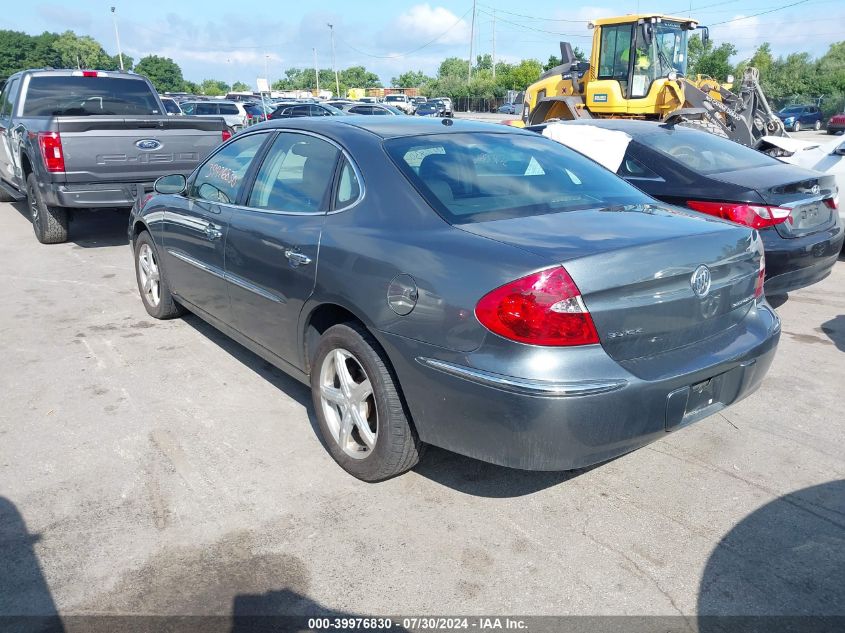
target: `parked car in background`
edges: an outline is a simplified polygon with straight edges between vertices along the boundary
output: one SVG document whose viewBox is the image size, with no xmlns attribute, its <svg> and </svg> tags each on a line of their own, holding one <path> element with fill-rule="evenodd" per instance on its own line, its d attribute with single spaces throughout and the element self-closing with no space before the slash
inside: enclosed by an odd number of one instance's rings
<svg viewBox="0 0 845 633">
<path fill-rule="evenodd" d="M 344 116 L 343 111 L 327 103 L 304 103 L 296 103 L 294 104 L 285 104 L 278 107 L 269 115 L 270 120 L 275 119 L 299 117 Z"/>
<path fill-rule="evenodd" d="M 367 481 L 378 481 L 411 469 L 428 443 L 504 466 L 542 470 L 571 469 L 609 460 L 723 409 L 757 389 L 772 362 L 780 334 L 779 318 L 763 297 L 764 248 L 756 230 L 661 204 L 575 151 L 530 132 L 468 121 L 443 122 L 411 116 L 399 121 L 374 118 L 314 117 L 270 122 L 243 132 L 213 154 L 187 179 L 181 175 L 159 179 L 155 194 L 134 208 L 128 229 L 143 307 L 155 318 L 171 318 L 188 309 L 278 367 L 310 386 L 318 425 L 330 454 L 348 473 Z"/>
<path fill-rule="evenodd" d="M 200 117 L 205 117 L 222 118 L 233 133 L 244 128 L 250 115 L 246 110 L 243 103 L 237 102 L 218 100 L 201 101 L 195 100 L 193 101 L 185 101 L 180 104 L 183 113 L 189 116 Z"/>
<path fill-rule="evenodd" d="M 427 102 L 427 98 L 423 96 L 415 96 L 410 98 L 411 103 L 416 109 L 420 105 Z"/>
<path fill-rule="evenodd" d="M 445 116 L 445 108 L 441 101 L 431 100 L 417 106 L 415 113 L 417 116 L 440 117 Z"/>
<path fill-rule="evenodd" d="M 355 103 L 344 106 L 342 109 L 347 114 L 374 115 L 387 115 L 389 116 L 400 115 L 404 116 L 406 114 L 402 110 L 386 104 L 380 104 Z"/>
<path fill-rule="evenodd" d="M 267 120 L 268 114 L 260 103 L 242 102 L 243 106 L 248 118 L 247 122 L 253 124 Z"/>
<path fill-rule="evenodd" d="M 845 226 L 845 207 L 842 203 L 842 198 L 845 193 L 845 142 L 841 139 L 834 139 L 824 142 L 807 141 L 800 139 L 767 136 L 762 139 L 762 148 L 782 161 L 819 172 L 832 175 L 835 179 L 837 184 L 839 200 L 837 205 L 840 220 Z"/>
<path fill-rule="evenodd" d="M 173 116 L 184 115 L 179 105 L 173 98 L 162 96 L 160 98 L 165 109 L 166 114 Z"/>
<path fill-rule="evenodd" d="M 365 97 L 360 97 L 357 101 L 360 103 L 368 103 L 370 104 L 379 103 L 380 100 L 376 97 L 364 96 Z"/>
<path fill-rule="evenodd" d="M 814 284 L 828 276 L 842 249 L 845 234 L 838 212 L 837 186 L 834 177 L 784 163 L 765 154 L 719 136 L 684 127 L 674 127 L 632 120 L 594 120 L 581 122 L 555 123 L 531 128 L 595 159 L 653 197 L 665 202 L 741 224 L 757 230 L 765 246 L 766 268 L 765 290 L 767 295 L 779 295 Z"/>
<path fill-rule="evenodd" d="M 410 98 L 404 94 L 390 94 L 385 96 L 383 103 L 396 108 L 407 114 L 413 114 L 416 106 L 412 103 Z"/>
<path fill-rule="evenodd" d="M 821 111 L 817 106 L 811 105 L 793 105 L 782 109 L 775 114 L 782 120 L 786 129 L 792 131 L 797 132 L 803 129 L 811 128 L 815 130 L 820 130 L 822 126 L 823 118 Z"/>
<path fill-rule="evenodd" d="M 513 103 L 506 103 L 499 107 L 497 111 L 504 114 L 514 115 L 517 111 L 517 106 Z"/>
<path fill-rule="evenodd" d="M 139 196 L 151 191 L 156 178 L 166 172 L 188 173 L 230 134 L 223 122 L 168 116 L 157 92 L 145 77 L 129 72 L 110 72 L 91 70 L 29 70 L 10 75 L 0 95 L 0 201 L 26 200 L 36 237 L 42 243 L 66 242 L 69 234 L 68 223 L 76 209 L 130 208 Z"/>
<path fill-rule="evenodd" d="M 832 135 L 835 134 L 839 134 L 845 132 L 845 113 L 839 113 L 841 114 L 836 114 L 831 117 L 828 122 L 826 128 L 827 133 Z"/>
<path fill-rule="evenodd" d="M 325 103 L 332 106 L 336 108 L 340 108 L 345 105 L 355 103 L 355 101 L 348 99 L 332 99 L 324 102 Z"/>
<path fill-rule="evenodd" d="M 453 106 L 450 98 L 446 97 L 438 97 L 433 99 L 433 100 L 438 102 L 442 104 L 444 109 L 444 116 L 451 118 L 454 116 Z"/>
</svg>

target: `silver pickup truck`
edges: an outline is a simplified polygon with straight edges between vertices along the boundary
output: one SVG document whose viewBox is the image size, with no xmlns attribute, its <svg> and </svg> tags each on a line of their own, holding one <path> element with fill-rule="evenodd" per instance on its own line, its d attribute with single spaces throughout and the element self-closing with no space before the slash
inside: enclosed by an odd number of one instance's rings
<svg viewBox="0 0 845 633">
<path fill-rule="evenodd" d="M 175 173 L 189 174 L 210 151 L 231 135 L 223 120 L 186 117 L 168 117 L 156 91 L 147 79 L 135 73 L 49 69 L 22 71 L 9 77 L 0 94 L 0 201 L 27 200 L 36 236 L 41 243 L 65 242 L 68 237 L 68 221 L 75 208 L 130 208 L 139 196 L 152 191 L 153 182 L 161 175 Z"/>
</svg>

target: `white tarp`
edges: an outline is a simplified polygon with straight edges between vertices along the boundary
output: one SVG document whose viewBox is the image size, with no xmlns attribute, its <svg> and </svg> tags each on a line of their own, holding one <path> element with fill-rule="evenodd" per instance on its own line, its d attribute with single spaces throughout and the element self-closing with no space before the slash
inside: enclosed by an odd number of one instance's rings
<svg viewBox="0 0 845 633">
<path fill-rule="evenodd" d="M 587 156 L 614 172 L 619 169 L 631 137 L 624 132 L 596 127 L 588 124 L 570 124 L 562 123 L 549 123 L 543 131 L 543 135 L 551 139 L 567 146 Z"/>
</svg>

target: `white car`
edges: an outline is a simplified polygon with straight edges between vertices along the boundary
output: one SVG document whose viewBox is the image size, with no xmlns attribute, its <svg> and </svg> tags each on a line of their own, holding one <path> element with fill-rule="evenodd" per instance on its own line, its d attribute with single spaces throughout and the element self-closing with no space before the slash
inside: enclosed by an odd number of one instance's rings
<svg viewBox="0 0 845 633">
<path fill-rule="evenodd" d="M 243 103 L 230 101 L 218 100 L 206 100 L 202 101 L 185 101 L 180 104 L 183 114 L 190 116 L 223 118 L 227 125 L 235 132 L 239 131 L 245 127 L 249 115 L 245 109 Z"/>
<path fill-rule="evenodd" d="M 403 94 L 391 94 L 386 96 L 385 95 L 384 104 L 398 108 L 407 114 L 413 114 L 416 108 L 407 95 Z"/>
<path fill-rule="evenodd" d="M 757 148 L 787 163 L 797 165 L 817 171 L 834 175 L 836 180 L 840 198 L 845 190 L 845 140 L 838 138 L 821 142 L 800 140 L 795 138 L 767 136 L 761 139 L 761 146 Z M 840 202 L 838 207 L 840 217 L 845 223 L 845 210 Z"/>
</svg>

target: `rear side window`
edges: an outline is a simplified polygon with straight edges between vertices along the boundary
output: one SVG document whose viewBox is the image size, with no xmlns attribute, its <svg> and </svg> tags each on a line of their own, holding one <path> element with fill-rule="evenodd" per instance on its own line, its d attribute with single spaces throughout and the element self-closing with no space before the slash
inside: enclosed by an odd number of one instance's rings
<svg viewBox="0 0 845 633">
<path fill-rule="evenodd" d="M 356 174 L 350 163 L 344 157 L 334 203 L 334 208 L 338 210 L 349 206 L 357 200 L 361 193 L 360 183 Z"/>
<path fill-rule="evenodd" d="M 239 114 L 238 107 L 234 104 L 219 104 L 219 113 L 225 115 L 234 115 Z"/>
<path fill-rule="evenodd" d="M 201 167 L 191 187 L 191 196 L 212 202 L 230 204 L 237 201 L 243 179 L 247 172 L 252 160 L 267 137 L 267 134 L 252 134 L 236 139 L 212 156 L 210 160 Z"/>
<path fill-rule="evenodd" d="M 647 179 L 650 180 L 665 180 L 654 171 L 639 160 L 627 154 L 625 155 L 617 171 L 618 175 L 626 179 L 639 180 Z"/>
<path fill-rule="evenodd" d="M 531 216 L 584 209 L 649 203 L 650 198 L 624 181 L 583 156 L 558 143 L 537 135 L 484 133 L 476 134 L 448 133 L 428 136 L 391 139 L 385 142 L 387 152 L 405 175 L 435 210 L 453 224 L 469 223 Z"/>
<path fill-rule="evenodd" d="M 253 208 L 302 213 L 312 213 L 325 212 L 327 195 L 332 183 L 339 150 L 333 145 L 321 139 L 296 133 L 280 133 L 274 142 L 259 170 L 247 205 Z"/>
<path fill-rule="evenodd" d="M 24 108 L 24 116 L 75 116 L 98 115 L 162 115 L 155 96 L 145 81 L 118 77 L 41 76 L 43 77 L 31 77 L 25 99 Z"/>
<path fill-rule="evenodd" d="M 10 117 L 17 97 L 20 79 L 16 78 L 7 83 L 0 96 L 0 119 L 5 119 Z"/>
<path fill-rule="evenodd" d="M 196 105 L 195 112 L 196 115 L 214 115 L 219 114 L 217 105 L 209 103 L 200 103 Z"/>
<path fill-rule="evenodd" d="M 688 169 L 700 174 L 710 174 L 782 164 L 781 162 L 760 152 L 730 140 L 711 134 L 689 130 L 660 130 L 637 139 L 639 142 L 666 155 Z"/>
</svg>

